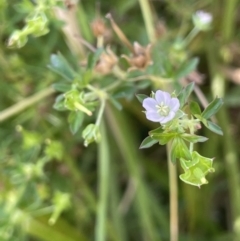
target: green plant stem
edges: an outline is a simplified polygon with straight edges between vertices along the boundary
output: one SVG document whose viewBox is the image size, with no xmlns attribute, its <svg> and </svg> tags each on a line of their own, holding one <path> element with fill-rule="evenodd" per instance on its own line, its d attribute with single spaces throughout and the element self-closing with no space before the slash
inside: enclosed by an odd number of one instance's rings
<svg viewBox="0 0 240 241">
<path fill-rule="evenodd" d="M 139 0 L 139 2 L 141 9 L 144 20 L 147 33 L 149 40 L 152 43 L 156 41 L 155 31 L 154 26 L 153 15 L 151 11 L 150 5 L 148 0 Z"/>
<path fill-rule="evenodd" d="M 168 165 L 169 177 L 170 197 L 170 241 L 178 241 L 178 196 L 178 190 L 177 167 L 171 162 L 170 153 L 170 146 L 168 143 L 167 147 Z"/>
<path fill-rule="evenodd" d="M 199 32 L 199 29 L 196 27 L 194 27 L 183 41 L 183 43 L 185 47 L 189 45 L 194 38 L 196 37 Z"/>
<path fill-rule="evenodd" d="M 43 90 L 37 93 L 30 97 L 26 98 L 12 106 L 0 112 L 0 122 L 1 122 L 19 113 L 25 109 L 33 105 L 43 99 L 51 95 L 56 91 L 50 87 L 48 88 Z"/>
<path fill-rule="evenodd" d="M 101 102 L 100 109 L 97 117 L 96 124 L 98 127 L 100 125 L 104 111 L 106 102 L 104 98 Z"/>
<path fill-rule="evenodd" d="M 99 178 L 99 200 L 97 212 L 96 226 L 95 233 L 95 241 L 105 241 L 106 239 L 106 233 L 107 211 L 108 202 L 109 180 L 109 166 L 110 162 L 109 151 L 109 147 L 108 143 L 107 134 L 104 122 L 102 121 L 101 126 L 100 124 L 101 138 L 102 138 L 100 143 L 99 144 L 99 168 L 98 166 L 99 174 L 98 172 Z"/>
</svg>

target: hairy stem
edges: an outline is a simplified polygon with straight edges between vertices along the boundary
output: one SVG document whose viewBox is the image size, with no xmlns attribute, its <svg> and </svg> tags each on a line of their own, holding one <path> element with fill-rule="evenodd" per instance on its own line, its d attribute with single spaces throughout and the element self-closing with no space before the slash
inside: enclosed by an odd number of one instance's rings
<svg viewBox="0 0 240 241">
<path fill-rule="evenodd" d="M 95 231 L 95 241 L 105 241 L 106 239 L 106 233 L 107 211 L 108 202 L 109 180 L 109 165 L 110 161 L 109 152 L 109 148 L 106 130 L 104 123 L 102 122 L 100 126 L 101 135 L 102 139 L 100 143 L 99 144 L 99 169 L 98 167 L 99 173 L 98 172 L 99 178 L 99 199 L 98 204 L 97 215 Z"/>
</svg>

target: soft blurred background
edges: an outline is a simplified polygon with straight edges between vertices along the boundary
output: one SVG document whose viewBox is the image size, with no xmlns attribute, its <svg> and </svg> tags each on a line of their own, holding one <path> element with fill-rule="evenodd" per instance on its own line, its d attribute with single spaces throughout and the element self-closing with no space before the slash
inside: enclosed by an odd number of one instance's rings
<svg viewBox="0 0 240 241">
<path fill-rule="evenodd" d="M 215 172 L 207 176 L 208 184 L 198 188 L 178 180 L 179 241 L 240 241 L 240 188 L 239 175 L 240 73 L 240 5 L 238 0 L 219 1 L 215 0 L 154 0 L 150 1 L 136 0 L 99 0 L 65 1 L 65 11 L 60 7 L 49 8 L 46 12 L 49 32 L 42 36 L 29 35 L 27 42 L 18 48 L 8 48 L 9 38 L 15 30 L 24 28 L 26 19 L 31 14 L 38 3 L 54 5 L 56 1 L 0 0 L 0 241 L 7 241 L 131 241 L 169 241 L 169 186 L 166 147 L 155 145 L 149 149 L 139 150 L 139 146 L 150 130 L 159 126 L 146 120 L 135 94 L 139 93 L 149 95 L 152 90 L 169 88 L 178 90 L 189 81 L 194 81 L 206 100 L 210 101 L 216 96 L 224 98 L 224 106 L 216 117 L 217 122 L 223 130 L 224 136 L 219 136 L 202 128 L 199 132 L 210 140 L 195 147 L 203 155 L 214 158 Z M 137 42 L 144 46 L 154 41 L 152 54 L 153 64 L 146 70 L 131 72 L 131 78 L 145 76 L 145 71 L 153 76 L 119 91 L 119 102 L 122 106 L 121 111 L 109 103 L 104 113 L 105 135 L 99 144 L 93 143 L 87 147 L 83 146 L 82 128 L 73 135 L 69 128 L 69 119 L 67 110 L 62 112 L 53 108 L 55 98 L 59 94 L 51 89 L 52 84 L 63 81 L 61 77 L 48 68 L 51 55 L 60 52 L 76 71 L 84 65 L 91 48 L 97 46 L 96 31 L 104 31 L 104 46 L 109 45 L 118 57 L 123 70 L 127 72 L 128 64 L 120 55 L 129 55 L 130 51 L 105 17 L 110 12 L 115 22 L 127 37 L 130 43 Z M 212 29 L 196 33 L 183 48 L 177 46 L 194 28 L 192 16 L 199 9 L 212 14 Z M 108 73 L 99 77 L 99 81 L 116 81 L 116 76 Z M 83 120 L 85 126 L 94 121 L 94 115 Z M 185 66 L 178 63 L 186 63 L 188 59 L 193 59 Z M 190 97 L 198 101 L 197 94 Z M 179 174 L 183 171 L 177 163 Z M 67 21 L 71 28 L 66 28 Z M 198 57 L 198 64 L 193 60 Z"/>
</svg>

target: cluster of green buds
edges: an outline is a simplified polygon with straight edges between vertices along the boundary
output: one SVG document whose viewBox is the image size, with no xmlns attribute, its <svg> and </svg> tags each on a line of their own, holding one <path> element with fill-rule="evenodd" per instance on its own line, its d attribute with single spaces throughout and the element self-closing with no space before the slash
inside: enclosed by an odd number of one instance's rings
<svg viewBox="0 0 240 241">
<path fill-rule="evenodd" d="M 27 42 L 29 34 L 30 35 L 32 35 L 34 37 L 39 37 L 44 35 L 48 33 L 49 32 L 48 25 L 48 20 L 44 12 L 40 12 L 42 13 L 33 14 L 35 15 L 29 17 L 26 19 L 26 23 L 23 29 L 21 30 L 15 30 L 10 37 L 8 41 L 8 47 L 15 48 L 20 48 L 24 46 Z"/>
<path fill-rule="evenodd" d="M 45 35 L 49 32 L 49 20 L 47 16 L 47 11 L 55 6 L 59 5 L 59 3 L 61 7 L 64 3 L 60 4 L 60 1 L 56 0 L 44 0 L 40 1 L 36 1 L 36 3 L 29 3 L 26 1 L 24 1 L 18 4 L 17 8 L 23 9 L 21 10 L 25 12 L 30 12 L 25 19 L 25 25 L 22 29 L 18 29 L 13 32 L 9 38 L 7 43 L 9 48 L 21 48 L 27 43 L 29 36 L 38 37 Z"/>
<path fill-rule="evenodd" d="M 173 92 L 172 97 L 169 93 L 159 90 L 154 93 L 149 97 L 142 95 L 138 95 L 138 99 L 142 102 L 142 104 L 145 109 L 146 118 L 151 121 L 160 123 L 160 127 L 149 132 L 149 136 L 145 138 L 140 147 L 141 148 L 148 148 L 157 143 L 161 145 L 170 144 L 170 155 L 171 161 L 175 164 L 178 159 L 185 173 L 180 175 L 180 179 L 186 183 L 200 187 L 202 185 L 208 183 L 205 177 L 209 172 L 213 172 L 215 170 L 212 166 L 213 158 L 209 158 L 202 156 L 196 151 L 194 151 L 194 144 L 200 142 L 205 142 L 208 138 L 194 134 L 195 132 L 201 128 L 201 123 L 210 130 L 217 134 L 221 135 L 223 134 L 221 128 L 209 119 L 219 110 L 223 103 L 222 99 L 216 98 L 202 111 L 197 102 L 191 101 L 189 104 L 188 99 L 194 87 L 194 83 L 191 83 L 176 96 Z M 188 110 L 190 113 L 186 114 Z"/>
</svg>

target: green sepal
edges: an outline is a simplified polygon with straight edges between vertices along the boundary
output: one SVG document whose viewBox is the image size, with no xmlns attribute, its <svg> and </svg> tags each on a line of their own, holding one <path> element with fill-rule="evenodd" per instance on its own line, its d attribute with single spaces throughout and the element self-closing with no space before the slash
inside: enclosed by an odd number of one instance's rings
<svg viewBox="0 0 240 241">
<path fill-rule="evenodd" d="M 81 101 L 80 94 L 79 90 L 73 89 L 69 91 L 64 94 L 64 104 L 67 109 L 72 111 L 76 111 L 77 110 L 76 103 L 81 103 L 79 104 L 83 105 L 83 101 Z"/>
<path fill-rule="evenodd" d="M 180 175 L 180 179 L 186 183 L 199 187 L 204 184 L 207 184 L 208 182 L 205 177 L 209 172 L 214 172 L 214 168 L 212 167 L 213 159 L 204 157 L 200 155 L 196 152 L 194 151 L 192 154 L 192 160 L 189 160 L 184 158 L 180 158 L 180 162 L 182 167 L 183 168 L 185 173 Z"/>
<path fill-rule="evenodd" d="M 48 65 L 48 68 L 52 70 L 54 72 L 58 74 L 68 81 L 70 82 L 74 79 L 77 74 L 76 73 L 72 68 L 64 57 L 61 53 L 57 53 L 59 54 L 52 54 L 50 58 L 50 65 Z"/>
<path fill-rule="evenodd" d="M 185 144 L 184 140 L 178 137 L 177 137 L 173 139 L 171 146 L 170 152 L 170 156 L 172 163 L 176 164 L 176 159 L 178 159 L 182 158 L 191 160 L 191 155 L 186 144 Z"/>
<path fill-rule="evenodd" d="M 219 109 L 220 109 L 223 104 L 223 100 L 220 98 L 215 98 L 206 108 L 202 113 L 201 116 L 206 119 L 208 119 L 216 113 L 217 113 Z"/>
<path fill-rule="evenodd" d="M 191 101 L 189 106 L 190 108 L 191 114 L 195 115 L 198 114 L 196 115 L 201 115 L 201 109 L 198 103 L 194 101 Z"/>
<path fill-rule="evenodd" d="M 157 143 L 158 143 L 158 140 L 153 139 L 151 136 L 149 136 L 145 138 L 142 142 L 139 148 L 139 149 L 143 149 L 148 148 L 152 146 Z"/>
<path fill-rule="evenodd" d="M 72 111 L 69 115 L 68 117 L 68 121 L 71 133 L 74 134 L 78 131 L 82 124 L 84 119 L 84 113 L 80 111 Z"/>
<path fill-rule="evenodd" d="M 179 99 L 180 104 L 180 108 L 184 106 L 186 103 L 188 99 L 194 88 L 194 82 L 191 82 L 191 83 L 187 85 L 184 89 L 182 89 L 177 98 Z"/>
<path fill-rule="evenodd" d="M 136 94 L 136 96 L 139 102 L 142 104 L 144 99 L 148 98 L 150 96 L 148 96 L 144 94 Z"/>
<path fill-rule="evenodd" d="M 183 133 L 182 135 L 181 133 L 181 137 L 185 140 L 192 143 L 203 142 L 207 141 L 209 139 L 203 136 L 194 135 L 194 134 Z"/>
</svg>

